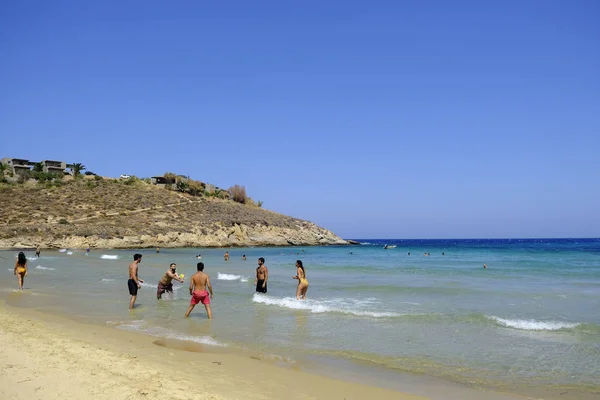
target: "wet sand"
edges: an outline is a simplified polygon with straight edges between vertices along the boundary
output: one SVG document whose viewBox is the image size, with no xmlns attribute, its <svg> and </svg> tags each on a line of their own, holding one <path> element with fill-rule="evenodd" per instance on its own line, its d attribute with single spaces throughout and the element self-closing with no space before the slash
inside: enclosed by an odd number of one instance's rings
<svg viewBox="0 0 600 400">
<path fill-rule="evenodd" d="M 63 398 L 92 399 L 152 399 L 156 398 L 193 399 L 395 399 L 405 400 L 425 398 L 396 391 L 328 378 L 289 368 L 284 368 L 267 361 L 221 351 L 213 352 L 207 347 L 197 346 L 193 349 L 159 341 L 151 337 L 108 327 L 84 324 L 62 317 L 45 314 L 29 309 L 15 308 L 0 302 L 0 345 L 3 350 L 0 354 L 0 399 L 56 399 Z"/>
</svg>

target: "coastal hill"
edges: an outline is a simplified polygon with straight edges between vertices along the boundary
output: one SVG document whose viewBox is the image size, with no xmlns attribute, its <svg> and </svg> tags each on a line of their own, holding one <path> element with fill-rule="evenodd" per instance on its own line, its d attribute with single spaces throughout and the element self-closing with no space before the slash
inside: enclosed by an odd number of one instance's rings
<svg viewBox="0 0 600 400">
<path fill-rule="evenodd" d="M 185 191 L 177 191 L 175 185 L 155 185 L 133 178 L 124 180 L 104 178 L 97 176 L 80 176 L 79 179 L 63 179 L 52 182 L 42 182 L 31 179 L 20 183 L 0 183 L 0 248 L 23 248 L 39 246 L 43 248 L 84 248 L 88 246 L 98 248 L 190 247 L 265 246 L 305 245 L 335 245 L 348 243 L 331 232 L 312 223 L 262 209 L 252 201 L 248 205 L 232 200 L 229 191 L 225 197 L 212 194 L 192 195 Z"/>
</svg>

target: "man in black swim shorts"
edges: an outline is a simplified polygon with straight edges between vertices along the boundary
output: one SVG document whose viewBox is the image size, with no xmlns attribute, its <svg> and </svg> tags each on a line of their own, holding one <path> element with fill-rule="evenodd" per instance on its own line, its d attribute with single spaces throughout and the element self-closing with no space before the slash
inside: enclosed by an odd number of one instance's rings
<svg viewBox="0 0 600 400">
<path fill-rule="evenodd" d="M 129 292 L 131 296 L 129 309 L 133 309 L 136 301 L 138 289 L 141 288 L 140 282 L 143 283 L 144 281 L 138 278 L 138 264 L 141 262 L 142 256 L 141 254 L 134 254 L 134 260 L 129 266 L 129 275 L 128 286 Z"/>
<path fill-rule="evenodd" d="M 258 260 L 258 266 L 256 270 L 256 278 L 255 282 L 256 288 L 256 292 L 263 293 L 267 293 L 268 269 L 264 264 L 265 260 L 262 256 Z"/>
</svg>

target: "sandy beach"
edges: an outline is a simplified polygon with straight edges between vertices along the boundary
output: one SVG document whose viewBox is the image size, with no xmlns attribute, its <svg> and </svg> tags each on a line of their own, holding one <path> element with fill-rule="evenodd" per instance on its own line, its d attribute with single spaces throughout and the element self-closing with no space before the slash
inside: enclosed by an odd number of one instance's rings
<svg viewBox="0 0 600 400">
<path fill-rule="evenodd" d="M 421 397 L 327 378 L 275 365 L 265 360 L 258 360 L 235 354 L 212 352 L 199 346 L 192 351 L 177 350 L 176 345 L 157 345 L 155 338 L 102 326 L 89 325 L 26 309 L 17 309 L 0 302 L 0 345 L 3 350 L 0 354 L 0 399 L 150 399 L 161 398 L 184 399 L 349 399 L 424 399 Z"/>
</svg>

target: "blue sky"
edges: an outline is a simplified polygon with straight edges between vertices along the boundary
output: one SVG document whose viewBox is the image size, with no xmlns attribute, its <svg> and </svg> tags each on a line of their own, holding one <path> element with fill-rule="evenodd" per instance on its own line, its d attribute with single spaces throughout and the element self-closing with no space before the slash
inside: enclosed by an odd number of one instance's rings
<svg viewBox="0 0 600 400">
<path fill-rule="evenodd" d="M 600 237 L 600 2 L 594 1 L 302 1 L 167 2 L 163 1 L 23 1 L 0 4 L 0 157 L 55 159 L 84 163 L 91 171 L 111 177 L 126 173 L 146 177 L 171 171 L 224 187 L 239 183 L 268 209 L 312 221 L 345 237 L 413 238 Z"/>
</svg>

